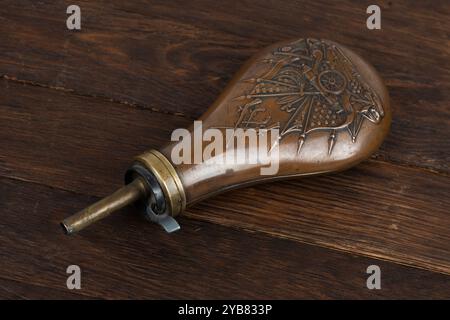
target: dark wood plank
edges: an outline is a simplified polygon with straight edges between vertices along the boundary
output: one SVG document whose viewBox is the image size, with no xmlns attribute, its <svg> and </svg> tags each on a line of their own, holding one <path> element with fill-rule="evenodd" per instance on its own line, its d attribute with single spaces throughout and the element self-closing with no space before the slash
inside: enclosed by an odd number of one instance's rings
<svg viewBox="0 0 450 320">
<path fill-rule="evenodd" d="M 170 138 L 171 131 L 177 127 L 182 127 L 189 123 L 185 118 L 145 111 L 135 108 L 124 109 L 123 105 L 112 103 L 107 101 L 75 96 L 61 91 L 53 91 L 43 88 L 19 85 L 0 80 L 0 122 L 2 126 L 0 138 L 5 147 L 0 154 L 0 171 L 6 175 L 31 180 L 66 189 L 93 195 L 104 195 L 106 190 L 111 190 L 123 182 L 123 174 L 136 155 L 144 151 L 150 146 L 158 147 Z M 103 169 L 93 174 L 92 166 Z"/>
<path fill-rule="evenodd" d="M 346 172 L 330 176 L 300 179 L 239 190 L 208 200 L 189 210 L 186 214 L 196 219 L 256 231 L 326 247 L 388 260 L 450 274 L 450 249 L 449 188 L 448 177 L 419 169 L 403 167 L 372 160 Z M 23 86 L 3 80 L 0 84 L 0 121 L 3 125 L 0 135 L 5 147 L 0 154 L 0 175 L 34 182 L 89 195 L 104 196 L 122 184 L 122 174 L 134 155 L 150 147 L 158 147 L 173 128 L 185 125 L 188 119 L 134 108 L 125 109 L 123 105 L 32 86 Z M 88 205 L 87 201 L 73 211 Z M 71 212 L 59 215 L 61 219 Z"/>
<path fill-rule="evenodd" d="M 450 274 L 450 224 L 449 201 L 450 186 L 448 178 L 420 171 L 369 161 L 347 172 L 330 176 L 308 178 L 263 185 L 242 191 L 238 190 L 218 196 L 208 201 L 204 201 L 186 212 L 187 216 L 226 225 L 237 225 L 246 229 L 258 230 L 282 237 L 336 249 L 384 259 Z"/>
<path fill-rule="evenodd" d="M 313 1 L 285 1 L 279 3 L 268 0 L 217 3 L 205 0 L 192 0 L 187 7 L 183 1 L 77 1 L 82 9 L 82 32 L 70 32 L 65 27 L 66 1 L 41 2 L 9 0 L 3 1 L 0 10 L 3 31 L 0 35 L 0 75 L 42 86 L 58 88 L 81 95 L 106 97 L 122 103 L 164 112 L 182 114 L 192 120 L 201 114 L 214 100 L 243 62 L 260 48 L 279 40 L 304 36 L 330 38 L 352 48 L 375 65 L 385 79 L 391 94 L 394 113 L 392 133 L 377 155 L 379 159 L 448 173 L 450 160 L 450 133 L 448 129 L 450 120 L 450 83 L 448 34 L 450 9 L 446 0 L 420 4 L 415 1 L 382 1 L 382 31 L 368 31 L 365 26 L 367 3 L 340 0 L 339 4 L 323 0 Z"/>
<path fill-rule="evenodd" d="M 89 299 L 84 295 L 76 294 L 76 290 L 60 289 L 52 288 L 48 286 L 44 286 L 34 285 L 29 283 L 25 283 L 20 281 L 14 281 L 10 280 L 0 277 L 0 299 L 5 300 L 30 300 L 28 299 L 37 300 L 42 300 L 46 299 L 50 300 L 57 299 L 74 299 L 78 300 L 83 299 Z"/>
<path fill-rule="evenodd" d="M 342 298 L 450 298 L 450 276 L 402 266 L 378 260 L 355 256 L 318 247 L 270 237 L 257 233 L 248 233 L 207 223 L 182 218 L 183 230 L 170 236 L 157 226 L 146 222 L 132 210 L 114 216 L 109 220 L 73 237 L 63 236 L 58 223 L 60 217 L 95 198 L 34 184 L 2 178 L 0 182 L 0 241 L 2 245 L 0 252 L 0 295 L 13 298 L 53 297 L 65 298 L 73 292 L 66 289 L 66 267 L 71 264 L 78 264 L 82 268 L 81 289 L 75 293 L 87 298 L 98 297 L 111 299 L 124 298 Z M 366 268 L 373 264 L 381 266 L 382 290 L 367 290 L 366 285 Z M 41 288 L 49 288 L 47 293 L 40 292 Z"/>
</svg>

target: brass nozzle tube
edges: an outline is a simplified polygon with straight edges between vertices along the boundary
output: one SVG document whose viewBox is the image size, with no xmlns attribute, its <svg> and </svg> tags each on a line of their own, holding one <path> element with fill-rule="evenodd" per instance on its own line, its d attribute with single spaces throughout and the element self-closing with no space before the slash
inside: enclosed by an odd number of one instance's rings
<svg viewBox="0 0 450 320">
<path fill-rule="evenodd" d="M 135 180 L 121 188 L 112 194 L 73 215 L 65 219 L 61 224 L 66 234 L 72 234 L 81 230 L 93 223 L 104 218 L 114 212 L 141 198 L 146 196 L 148 192 L 144 182 L 141 178 L 136 178 Z"/>
</svg>

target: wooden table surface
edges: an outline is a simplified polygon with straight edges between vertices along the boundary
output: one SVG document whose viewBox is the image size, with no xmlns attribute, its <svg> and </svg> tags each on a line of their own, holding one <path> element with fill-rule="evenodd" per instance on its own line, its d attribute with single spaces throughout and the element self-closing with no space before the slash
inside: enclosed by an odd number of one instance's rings
<svg viewBox="0 0 450 320">
<path fill-rule="evenodd" d="M 2 0 L 0 12 L 0 298 L 390 298 L 450 298 L 450 182 L 449 178 L 450 130 L 449 1 L 375 1 L 382 9 L 382 30 L 366 29 L 366 7 L 374 1 L 210 1 L 204 0 L 180 1 L 44 1 Z M 186 127 L 207 109 L 246 59 L 264 47 L 276 41 L 301 37 L 327 38 L 350 47 L 373 64 L 385 80 L 391 96 L 393 119 L 390 134 L 380 150 L 369 160 L 350 170 L 338 174 L 261 185 L 222 194 L 188 209 L 179 220 L 183 230 L 169 236 L 157 225 L 146 223 L 135 209 L 127 209 L 72 237 L 64 236 L 58 222 L 122 185 L 123 174 L 134 156 L 147 149 L 161 147 L 175 128 Z M 80 5 L 82 18 L 81 31 L 69 31 L 66 26 L 68 4 Z M 66 289 L 66 267 L 73 264 L 82 267 L 81 290 Z M 367 266 L 378 265 L 381 269 L 381 290 L 366 289 Z"/>
</svg>

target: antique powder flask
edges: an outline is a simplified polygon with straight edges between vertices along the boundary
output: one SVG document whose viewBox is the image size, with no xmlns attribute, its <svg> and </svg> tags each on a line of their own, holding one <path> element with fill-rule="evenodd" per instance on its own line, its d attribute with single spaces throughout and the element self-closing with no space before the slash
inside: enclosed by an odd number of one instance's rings
<svg viewBox="0 0 450 320">
<path fill-rule="evenodd" d="M 171 141 L 159 151 L 151 150 L 136 157 L 125 177 L 125 186 L 114 193 L 63 221 L 62 225 L 66 233 L 72 234 L 117 210 L 139 199 L 145 203 L 145 214 L 148 219 L 161 225 L 168 233 L 180 229 L 175 217 L 183 212 L 187 206 L 223 191 L 260 182 L 341 171 L 351 167 L 366 159 L 379 147 L 389 130 L 391 116 L 388 93 L 382 80 L 372 66 L 348 48 L 328 40 L 300 39 L 275 44 L 263 50 L 247 62 L 235 76 L 217 100 L 200 118 L 202 130 L 214 129 L 217 134 L 224 133 L 224 139 L 219 145 L 229 146 L 230 140 L 224 132 L 228 130 L 254 130 L 258 136 L 271 135 L 269 158 L 276 156 L 277 170 L 272 174 L 261 174 L 268 164 L 258 163 L 215 161 L 225 155 L 216 148 L 207 161 L 174 161 L 174 155 L 179 154 L 180 141 Z M 235 156 L 255 154 L 255 149 L 247 142 L 235 147 L 233 142 Z M 207 147 L 203 141 L 200 145 L 192 139 L 193 144 L 202 155 Z M 193 138 L 197 133 L 195 124 L 188 132 Z M 184 158 L 193 158 L 192 154 L 188 157 L 184 150 Z M 276 129 L 277 135 L 272 139 Z"/>
</svg>

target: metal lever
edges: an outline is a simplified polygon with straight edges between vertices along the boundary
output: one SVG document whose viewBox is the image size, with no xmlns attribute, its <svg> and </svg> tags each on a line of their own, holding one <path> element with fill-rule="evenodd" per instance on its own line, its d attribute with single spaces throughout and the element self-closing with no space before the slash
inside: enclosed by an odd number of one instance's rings
<svg viewBox="0 0 450 320">
<path fill-rule="evenodd" d="M 176 231 L 180 229 L 180 226 L 176 220 L 172 217 L 166 213 L 160 214 L 156 214 L 152 209 L 151 205 L 147 205 L 145 213 L 146 218 L 151 221 L 157 223 L 162 226 L 167 233 L 171 233 Z"/>
</svg>

